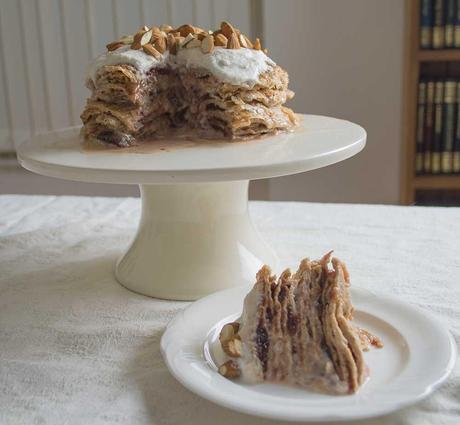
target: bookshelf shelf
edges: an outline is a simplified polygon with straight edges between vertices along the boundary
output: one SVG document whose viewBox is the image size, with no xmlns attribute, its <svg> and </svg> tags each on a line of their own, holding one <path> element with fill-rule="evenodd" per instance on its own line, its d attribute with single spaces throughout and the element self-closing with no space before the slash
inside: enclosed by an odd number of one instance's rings
<svg viewBox="0 0 460 425">
<path fill-rule="evenodd" d="M 460 176 L 449 175 L 447 176 L 438 175 L 434 176 L 418 176 L 414 178 L 413 183 L 414 189 L 447 189 L 460 190 Z"/>
<path fill-rule="evenodd" d="M 458 70 L 460 69 L 460 49 L 454 49 L 424 50 L 420 48 L 420 12 L 421 0 L 406 0 L 405 70 L 404 75 L 403 130 L 402 128 L 403 154 L 401 168 L 400 191 L 401 195 L 400 200 L 402 204 L 410 205 L 422 200 L 423 192 L 435 191 L 443 196 L 444 191 L 453 191 L 460 194 L 460 175 L 437 174 L 433 175 L 416 175 L 415 163 L 416 145 L 417 111 L 419 80 L 420 76 L 433 75 L 434 78 L 452 77 L 450 72 L 454 71 L 455 77 L 459 78 Z M 442 62 L 448 63 L 443 66 Z"/>
<path fill-rule="evenodd" d="M 419 50 L 417 56 L 419 62 L 425 62 L 446 61 L 460 61 L 460 49 L 454 50 L 456 49 L 448 49 L 444 50 Z"/>
</svg>

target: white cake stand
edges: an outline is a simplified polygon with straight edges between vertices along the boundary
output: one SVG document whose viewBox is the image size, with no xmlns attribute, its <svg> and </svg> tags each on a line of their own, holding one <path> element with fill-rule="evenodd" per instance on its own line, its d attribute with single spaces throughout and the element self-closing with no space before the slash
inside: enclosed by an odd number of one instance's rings
<svg viewBox="0 0 460 425">
<path fill-rule="evenodd" d="M 142 215 L 136 236 L 128 249 L 119 259 L 115 268 L 115 276 L 121 284 L 136 292 L 153 297 L 182 300 L 192 300 L 221 289 L 246 283 L 254 278 L 255 273 L 264 262 L 277 269 L 276 254 L 261 240 L 248 215 L 248 180 L 293 174 L 323 167 L 347 159 L 362 150 L 365 145 L 366 133 L 363 128 L 347 121 L 319 116 L 303 115 L 302 128 L 295 132 L 252 141 L 232 143 L 226 142 L 196 144 L 192 147 L 187 147 L 141 152 L 121 149 L 90 151 L 82 149 L 78 127 L 35 136 L 18 147 L 18 158 L 23 167 L 38 174 L 77 181 L 123 184 L 139 184 L 142 200 Z"/>
</svg>

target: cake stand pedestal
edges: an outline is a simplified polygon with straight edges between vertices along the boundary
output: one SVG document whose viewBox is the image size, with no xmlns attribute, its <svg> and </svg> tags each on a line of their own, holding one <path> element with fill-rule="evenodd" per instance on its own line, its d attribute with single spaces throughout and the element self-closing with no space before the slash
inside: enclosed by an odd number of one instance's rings
<svg viewBox="0 0 460 425">
<path fill-rule="evenodd" d="M 140 185 L 142 201 L 142 214 L 137 234 L 130 247 L 117 263 L 115 272 L 118 281 L 128 288 L 140 293 L 160 298 L 177 299 L 194 299 L 215 290 L 225 288 L 233 285 L 242 278 L 248 281 L 254 277 L 254 271 L 264 262 L 270 264 L 276 263 L 276 256 L 261 239 L 251 223 L 248 213 L 248 180 L 235 182 L 147 185 Z"/>
<path fill-rule="evenodd" d="M 261 265 L 265 263 L 276 269 L 278 265 L 276 255 L 259 236 L 250 219 L 248 212 L 248 180 L 287 175 L 323 167 L 348 158 L 359 152 L 365 145 L 366 133 L 361 127 L 350 122 L 321 116 L 302 115 L 302 128 L 292 133 L 278 135 L 251 141 L 231 143 L 221 142 L 198 144 L 161 150 L 152 145 L 151 150 L 119 149 L 88 151 L 82 148 L 77 127 L 39 135 L 20 145 L 17 152 L 21 165 L 30 171 L 48 176 L 78 181 L 125 184 L 139 184 L 142 201 L 142 213 L 137 233 L 128 249 L 120 257 L 115 267 L 116 278 L 122 285 L 136 292 L 153 297 L 181 300 L 193 300 L 217 290 L 250 282 Z"/>
</svg>

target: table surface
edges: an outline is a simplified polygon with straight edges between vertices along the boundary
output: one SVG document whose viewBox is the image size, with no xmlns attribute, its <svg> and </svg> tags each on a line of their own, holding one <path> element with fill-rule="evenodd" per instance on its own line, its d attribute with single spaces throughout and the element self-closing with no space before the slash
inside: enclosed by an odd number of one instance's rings
<svg viewBox="0 0 460 425">
<path fill-rule="evenodd" d="M 2 425 L 30 423 L 39 424 L 255 424 L 276 423 L 229 411 L 203 400 L 181 386 L 167 371 L 160 354 L 159 341 L 168 321 L 190 303 L 155 300 L 131 292 L 120 286 L 113 277 L 114 262 L 133 236 L 140 212 L 140 199 L 26 196 L 0 195 L 0 421 Z M 348 264 L 352 283 L 377 292 L 390 293 L 432 312 L 449 327 L 458 345 L 460 340 L 460 208 L 434 208 L 300 203 L 251 202 L 250 211 L 263 236 L 277 251 L 284 265 L 294 267 L 303 256 L 317 257 L 331 249 Z M 395 414 L 362 423 L 383 424 L 458 424 L 460 420 L 460 361 L 444 386 L 424 402 Z"/>
</svg>

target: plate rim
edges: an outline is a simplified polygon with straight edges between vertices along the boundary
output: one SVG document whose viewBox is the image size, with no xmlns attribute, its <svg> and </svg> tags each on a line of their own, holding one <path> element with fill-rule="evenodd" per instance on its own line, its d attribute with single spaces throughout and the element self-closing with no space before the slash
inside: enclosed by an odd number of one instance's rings
<svg viewBox="0 0 460 425">
<path fill-rule="evenodd" d="M 451 333 L 437 317 L 419 307 L 387 294 L 383 294 L 356 286 L 352 287 L 352 292 L 359 292 L 378 298 L 386 303 L 390 302 L 408 310 L 413 310 L 427 318 L 438 330 L 443 332 L 443 337 L 447 337 L 446 342 L 449 346 L 449 360 L 436 380 L 427 385 L 410 399 L 406 398 L 401 401 L 394 399 L 390 406 L 383 405 L 371 410 L 362 409 L 362 413 L 357 413 L 353 407 L 350 412 L 346 412 L 342 414 L 314 415 L 294 415 L 288 416 L 281 412 L 265 412 L 253 407 L 245 405 L 238 405 L 221 397 L 218 391 L 214 393 L 209 391 L 197 384 L 192 383 L 188 378 L 178 372 L 169 359 L 168 350 L 170 335 L 178 325 L 186 314 L 189 314 L 191 310 L 199 308 L 203 304 L 212 302 L 213 298 L 218 298 L 229 292 L 237 292 L 250 289 L 252 285 L 242 285 L 216 292 L 198 300 L 180 312 L 167 326 L 162 336 L 160 345 L 163 358 L 168 369 L 175 379 L 192 392 L 209 401 L 232 410 L 259 417 L 296 422 L 302 421 L 306 422 L 315 421 L 320 422 L 331 421 L 339 421 L 363 419 L 385 415 L 396 411 L 419 402 L 434 392 L 448 377 L 455 366 L 457 349 L 454 339 Z M 201 351 L 205 341 L 201 341 Z"/>
</svg>

